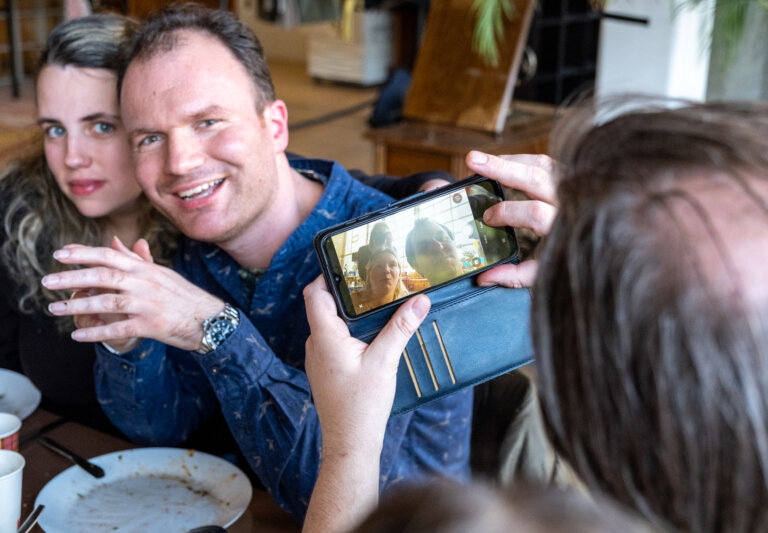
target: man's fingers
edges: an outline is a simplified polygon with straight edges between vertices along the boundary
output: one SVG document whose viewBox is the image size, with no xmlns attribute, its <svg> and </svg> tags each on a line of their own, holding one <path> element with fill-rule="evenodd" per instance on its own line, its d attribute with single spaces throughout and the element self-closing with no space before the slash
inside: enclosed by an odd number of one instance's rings
<svg viewBox="0 0 768 533">
<path fill-rule="evenodd" d="M 498 181 L 504 186 L 525 192 L 531 199 L 544 201 L 556 205 L 556 199 L 557 186 L 554 175 L 554 165 L 551 159 L 545 155 L 531 155 L 527 154 L 498 156 L 472 151 L 466 157 L 467 166 L 475 172 Z"/>
<path fill-rule="evenodd" d="M 93 327 L 76 329 L 71 335 L 72 339 L 79 342 L 99 342 L 104 341 L 117 342 L 121 342 L 127 339 L 132 339 L 138 337 L 136 333 L 137 329 L 134 319 L 127 319 L 129 320 L 120 321 L 109 324 Z"/>
<path fill-rule="evenodd" d="M 114 249 L 121 252 L 126 253 L 132 253 L 130 249 L 129 250 L 118 237 L 114 236 L 111 241 L 110 246 Z"/>
<path fill-rule="evenodd" d="M 483 219 L 486 224 L 497 227 L 503 226 L 522 227 L 530 229 L 536 234 L 540 236 L 548 234 L 557 213 L 556 208 L 544 202 L 531 200 L 532 201 L 506 201 L 496 204 L 485 211 Z"/>
<path fill-rule="evenodd" d="M 91 288 L 107 289 L 111 291 L 120 290 L 127 275 L 123 270 L 101 267 L 97 267 L 56 273 L 47 275 L 42 278 L 41 283 L 47 288 L 53 290 L 67 290 Z"/>
<path fill-rule="evenodd" d="M 134 265 L 137 258 L 130 250 L 126 253 L 109 247 L 91 247 L 79 246 L 77 247 L 65 247 L 55 251 L 53 255 L 56 260 L 64 264 L 91 266 L 105 266 L 128 271 Z"/>
<path fill-rule="evenodd" d="M 130 314 L 138 311 L 134 306 L 131 299 L 122 294 L 109 292 L 92 296 L 66 300 L 50 303 L 48 308 L 51 313 L 57 316 L 81 315 L 98 314 L 113 314 L 117 313 Z"/>
<path fill-rule="evenodd" d="M 429 311 L 431 303 L 426 295 L 417 295 L 406 302 L 396 311 L 385 326 L 371 343 L 366 356 L 372 358 L 369 363 L 396 371 L 400 354 L 405 348 L 410 338 L 421 324 Z"/>
<path fill-rule="evenodd" d="M 497 285 L 513 288 L 532 287 L 535 281 L 538 268 L 538 261 L 534 260 L 528 260 L 518 265 L 506 264 L 495 267 L 480 274 L 477 279 L 478 284 L 482 286 Z"/>
<path fill-rule="evenodd" d="M 155 262 L 153 260 L 148 242 L 144 238 L 137 240 L 133 247 L 132 246 L 132 251 L 137 255 L 143 260 L 151 263 Z"/>
</svg>

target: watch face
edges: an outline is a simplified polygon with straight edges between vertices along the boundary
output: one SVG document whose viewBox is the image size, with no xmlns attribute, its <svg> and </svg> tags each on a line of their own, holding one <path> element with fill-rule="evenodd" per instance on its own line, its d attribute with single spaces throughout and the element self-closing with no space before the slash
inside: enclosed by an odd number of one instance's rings
<svg viewBox="0 0 768 533">
<path fill-rule="evenodd" d="M 208 335 L 210 343 L 213 347 L 216 347 L 222 343 L 235 330 L 236 326 L 231 320 L 224 318 L 219 318 L 210 325 Z"/>
</svg>

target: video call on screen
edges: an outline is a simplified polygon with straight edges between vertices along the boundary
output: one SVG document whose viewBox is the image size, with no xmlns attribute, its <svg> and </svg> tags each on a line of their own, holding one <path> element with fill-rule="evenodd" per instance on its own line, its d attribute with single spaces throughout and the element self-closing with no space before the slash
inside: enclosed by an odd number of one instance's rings
<svg viewBox="0 0 768 533">
<path fill-rule="evenodd" d="M 491 228 L 482 222 L 483 211 L 500 201 L 490 182 L 485 181 L 452 191 L 386 216 L 375 221 L 334 234 L 326 242 L 327 252 L 336 256 L 340 290 L 346 311 L 350 316 L 356 316 L 410 295 L 466 275 L 514 255 L 517 247 L 514 238 L 503 228 Z"/>
</svg>

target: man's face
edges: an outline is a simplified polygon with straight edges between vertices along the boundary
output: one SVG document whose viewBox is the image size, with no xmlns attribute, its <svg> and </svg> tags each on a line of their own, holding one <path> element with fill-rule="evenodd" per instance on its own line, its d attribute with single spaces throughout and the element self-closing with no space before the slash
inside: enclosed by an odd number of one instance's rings
<svg viewBox="0 0 768 533">
<path fill-rule="evenodd" d="M 439 225 L 431 221 L 427 221 L 414 229 L 411 236 L 414 254 L 414 262 L 413 267 L 418 273 L 427 278 L 431 286 L 453 279 L 461 273 L 457 251 L 452 240 L 447 232 Z"/>
<path fill-rule="evenodd" d="M 150 201 L 184 233 L 194 239 L 222 244 L 241 237 L 262 220 L 278 187 L 276 157 L 283 149 L 271 114 L 282 102 L 272 102 L 260 115 L 256 109 L 256 90 L 245 69 L 228 49 L 214 37 L 198 31 L 182 30 L 175 49 L 152 56 L 148 61 L 132 61 L 124 79 L 121 104 L 122 114 L 132 147 L 138 181 Z"/>
</svg>

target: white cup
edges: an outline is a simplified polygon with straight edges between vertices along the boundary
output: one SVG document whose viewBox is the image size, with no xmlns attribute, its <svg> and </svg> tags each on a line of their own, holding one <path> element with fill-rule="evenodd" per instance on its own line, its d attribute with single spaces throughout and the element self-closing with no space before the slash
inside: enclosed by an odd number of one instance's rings
<svg viewBox="0 0 768 533">
<path fill-rule="evenodd" d="M 19 433 L 22 423 L 19 417 L 10 413 L 0 413 L 0 449 L 18 451 L 19 449 Z"/>
<path fill-rule="evenodd" d="M 21 514 L 22 482 L 22 472 L 25 462 L 23 456 L 17 452 L 9 450 L 0 450 L 0 533 L 15 533 L 20 524 Z"/>
</svg>

